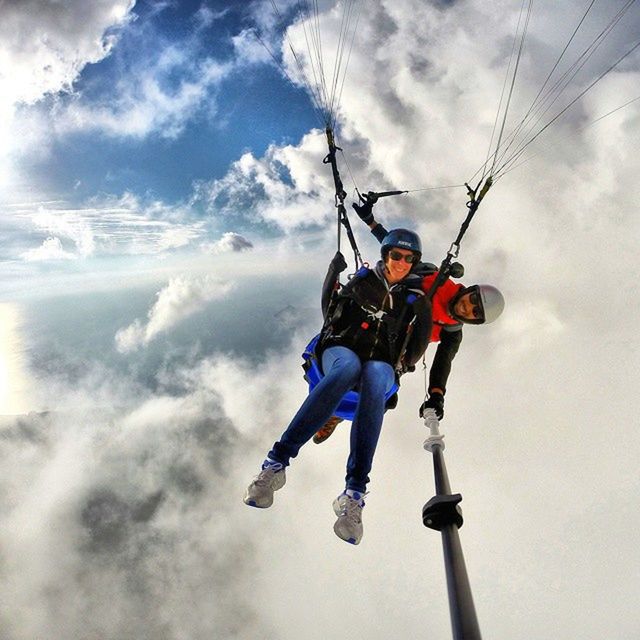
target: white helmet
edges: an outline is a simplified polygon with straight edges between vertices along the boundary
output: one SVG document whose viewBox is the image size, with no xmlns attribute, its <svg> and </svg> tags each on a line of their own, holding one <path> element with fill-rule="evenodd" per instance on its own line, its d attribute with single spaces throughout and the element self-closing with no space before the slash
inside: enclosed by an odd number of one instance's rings
<svg viewBox="0 0 640 640">
<path fill-rule="evenodd" d="M 505 301 L 503 295 L 496 287 L 486 284 L 478 284 L 460 290 L 451 303 L 451 308 L 453 308 L 458 299 L 467 293 L 471 295 L 471 301 L 480 308 L 480 316 L 472 320 L 463 318 L 456 318 L 466 323 L 475 324 L 485 324 L 493 322 L 500 316 L 504 309 L 505 305 Z"/>
<path fill-rule="evenodd" d="M 505 305 L 505 301 L 501 292 L 495 286 L 484 284 L 479 285 L 475 285 L 480 296 L 482 307 L 484 314 L 484 323 L 486 324 L 495 321 L 503 312 Z"/>
</svg>

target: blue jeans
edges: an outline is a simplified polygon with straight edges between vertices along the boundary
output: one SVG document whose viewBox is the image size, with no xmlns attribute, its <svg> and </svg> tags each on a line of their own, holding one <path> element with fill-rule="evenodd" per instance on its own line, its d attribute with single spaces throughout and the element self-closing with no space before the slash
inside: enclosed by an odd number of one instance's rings
<svg viewBox="0 0 640 640">
<path fill-rule="evenodd" d="M 291 458 L 296 457 L 300 449 L 327 421 L 334 413 L 345 393 L 355 387 L 359 393 L 359 399 L 350 433 L 350 453 L 347 464 L 346 488 L 364 493 L 380 433 L 386 404 L 385 396 L 395 382 L 394 370 L 390 364 L 380 361 L 362 361 L 351 349 L 340 346 L 326 348 L 322 355 L 323 378 L 310 393 L 279 440 L 267 456 L 288 467 Z"/>
</svg>

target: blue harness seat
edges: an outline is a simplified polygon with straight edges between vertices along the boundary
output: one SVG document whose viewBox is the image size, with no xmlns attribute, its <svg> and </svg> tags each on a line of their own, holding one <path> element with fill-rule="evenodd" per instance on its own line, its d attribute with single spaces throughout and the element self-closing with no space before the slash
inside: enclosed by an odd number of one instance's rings
<svg viewBox="0 0 640 640">
<path fill-rule="evenodd" d="M 324 376 L 320 363 L 316 355 L 316 348 L 321 334 L 317 334 L 309 343 L 306 347 L 302 355 L 303 360 L 304 378 L 307 382 L 309 386 L 309 392 L 311 392 Z M 335 416 L 352 421 L 354 417 L 359 398 L 358 392 L 351 390 L 344 395 L 340 403 L 334 413 Z M 386 393 L 385 400 L 388 402 L 397 392 L 399 388 L 398 382 L 396 381 L 390 391 Z"/>
</svg>

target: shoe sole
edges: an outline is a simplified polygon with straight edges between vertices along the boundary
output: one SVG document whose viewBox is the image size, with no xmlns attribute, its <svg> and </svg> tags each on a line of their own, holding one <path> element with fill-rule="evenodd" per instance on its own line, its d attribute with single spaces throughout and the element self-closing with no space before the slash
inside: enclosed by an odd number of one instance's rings
<svg viewBox="0 0 640 640">
<path fill-rule="evenodd" d="M 340 424 L 344 419 L 334 416 L 329 419 L 325 425 L 314 435 L 313 440 L 314 443 L 319 444 L 323 442 L 330 437 L 333 433 L 338 424 Z"/>
<path fill-rule="evenodd" d="M 353 537 L 347 538 L 343 537 L 339 532 L 337 528 L 338 522 L 334 523 L 334 534 L 342 540 L 350 544 L 354 545 L 358 545 L 362 539 L 362 535 L 359 539 Z M 333 509 L 336 516 L 340 517 L 341 513 L 341 509 L 337 498 L 333 503 Z"/>
<path fill-rule="evenodd" d="M 337 528 L 337 524 L 338 523 L 334 524 L 334 532 L 338 538 L 339 537 L 342 540 L 350 544 L 354 545 L 358 545 L 363 537 L 357 538 L 351 537 L 347 538 L 343 537 L 340 533 Z"/>
<path fill-rule="evenodd" d="M 248 500 L 245 496 L 244 503 L 247 505 L 255 508 L 264 509 L 271 507 L 273 504 L 273 500 L 268 504 L 258 504 L 257 502 L 253 500 Z"/>
<path fill-rule="evenodd" d="M 264 504 L 258 504 L 254 499 L 250 499 L 247 491 L 242 501 L 247 505 L 255 508 L 264 509 L 268 508 L 272 506 L 274 501 L 272 493 L 271 499 L 268 503 Z M 277 482 L 277 486 L 273 487 L 273 492 L 277 491 L 284 487 L 286 483 L 286 477 L 287 476 L 283 475 L 282 480 Z"/>
</svg>

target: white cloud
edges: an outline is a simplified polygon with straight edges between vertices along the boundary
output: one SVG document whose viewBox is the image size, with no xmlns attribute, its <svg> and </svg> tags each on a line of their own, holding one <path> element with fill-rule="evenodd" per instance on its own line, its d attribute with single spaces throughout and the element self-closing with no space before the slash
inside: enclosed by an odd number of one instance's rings
<svg viewBox="0 0 640 640">
<path fill-rule="evenodd" d="M 181 227 L 171 228 L 166 230 L 161 233 L 158 239 L 158 247 L 160 251 L 174 249 L 187 246 L 199 235 L 197 230 L 193 228 L 185 226 L 179 226 Z"/>
<path fill-rule="evenodd" d="M 252 29 L 242 30 L 237 36 L 232 38 L 234 48 L 240 62 L 252 64 L 268 63 L 273 60 L 269 52 L 258 38 L 256 32 Z"/>
<path fill-rule="evenodd" d="M 94 234 L 90 224 L 82 215 L 75 212 L 56 212 L 42 208 L 39 212 L 32 217 L 33 224 L 36 229 L 48 233 L 55 234 L 71 241 L 75 246 L 78 256 L 83 257 L 91 256 L 95 249 L 95 243 Z"/>
<path fill-rule="evenodd" d="M 203 5 L 192 17 L 198 27 L 177 42 L 169 40 L 147 25 L 142 25 L 134 35 L 138 38 L 141 55 L 123 61 L 124 71 L 105 99 L 94 102 L 79 94 L 74 101 L 63 101 L 54 112 L 54 128 L 60 135 L 75 131 L 98 131 L 117 138 L 143 138 L 152 134 L 171 139 L 180 136 L 188 122 L 205 109 L 210 118 L 216 117 L 216 94 L 224 80 L 246 66 L 265 62 L 266 53 L 255 39 L 241 34 L 233 38 L 234 55 L 225 60 L 208 55 L 212 24 L 228 15 L 229 8 L 216 12 Z"/>
<path fill-rule="evenodd" d="M 237 68 L 254 62 L 239 51 L 227 61 L 203 55 L 208 49 L 211 25 L 225 15 L 228 10 L 215 13 L 204 6 L 194 14 L 194 21 L 200 26 L 178 41 L 167 39 L 153 27 L 153 16 L 167 9 L 172 3 L 159 3 L 147 8 L 143 21 L 133 12 L 135 0 L 101 0 L 89 4 L 75 1 L 54 4 L 35 0 L 3 4 L 3 22 L 0 28 L 0 67 L 12 71 L 0 76 L 0 156 L 1 180 L 12 179 L 7 185 L 21 178 L 15 158 L 49 154 L 54 139 L 78 131 L 99 131 L 115 138 L 142 138 L 151 135 L 172 139 L 180 135 L 189 121 L 204 110 L 211 116 L 215 115 L 215 94 L 222 81 Z M 87 64 L 98 63 L 113 52 L 124 26 L 129 38 L 136 41 L 136 54 L 124 52 L 117 62 L 122 71 L 105 90 L 106 97 L 100 99 L 84 88 L 78 90 L 77 81 Z M 27 108 L 45 97 L 60 94 L 47 111 Z"/>
<path fill-rule="evenodd" d="M 450 631 L 439 537 L 423 528 L 419 510 L 433 492 L 431 461 L 420 445 L 425 435 L 415 413 L 424 391 L 419 373 L 404 378 L 399 408 L 386 415 L 365 513 L 365 539 L 357 550 L 334 539 L 330 503 L 341 487 L 348 441 L 346 424 L 321 448 L 309 443 L 292 464 L 286 486 L 266 514 L 243 507 L 241 492 L 305 395 L 297 356 L 304 342 L 296 338 L 287 352 L 273 354 L 259 365 L 228 357 L 212 359 L 179 373 L 184 395 L 100 393 L 85 381 L 88 415 L 61 421 L 56 429 L 15 430 L 0 441 L 9 462 L 3 482 L 3 548 L 8 549 L 2 584 L 12 601 L 12 633 L 17 639 L 52 636 L 55 625 L 66 624 L 64 637 L 75 637 L 90 616 L 97 638 L 121 638 L 135 628 L 137 638 L 186 635 L 195 640 L 215 636 L 300 638 L 314 628 L 320 637 L 448 637 Z M 640 452 L 635 404 L 640 367 L 638 285 L 632 276 L 638 264 L 637 111 L 625 111 L 583 132 L 575 121 L 555 131 L 571 134 L 566 142 L 500 181 L 488 195 L 461 246 L 468 281 L 495 282 L 504 290 L 508 309 L 495 325 L 468 328 L 448 387 L 445 423 L 447 464 L 453 488 L 464 495 L 465 523 L 461 536 L 484 636 L 520 640 L 537 637 L 637 637 L 638 574 L 628 569 L 637 555 L 637 462 Z M 343 99 L 345 154 L 364 185 L 406 188 L 462 182 L 484 159 L 517 3 L 392 1 L 372 3 L 363 17 Z M 321 134 L 312 134 L 299 145 L 238 161 L 227 180 L 202 186 L 200 194 L 217 214 L 239 215 L 246 212 L 296 235 L 307 222 L 324 223 L 334 207 Z M 422 232 L 427 258 L 442 258 L 466 213 L 463 191 L 421 193 L 379 202 L 375 213 L 388 225 L 401 220 Z M 533 41 L 558 53 L 563 34 L 574 26 L 579 3 L 546 4 L 543 23 L 532 24 Z M 584 103 L 579 116 L 587 121 L 624 102 L 623 89 L 639 84 L 633 67 Z M 284 290 L 289 268 L 307 269 L 309 282 L 319 288 L 322 273 L 296 256 L 274 252 Z M 117 407 L 124 396 L 134 407 L 121 418 L 96 428 L 96 403 Z M 131 326 L 131 344 L 144 344 L 154 310 Z M 157 312 L 156 329 L 181 321 L 171 304 Z M 540 80 L 524 72 L 518 90 L 533 96 Z M 166 498 L 157 510 L 147 500 L 160 486 Z M 522 70 L 544 75 L 532 56 Z M 343 608 L 348 601 L 352 617 L 325 615 Z M 350 140 L 369 139 L 354 157 Z M 145 522 L 132 517 L 145 506 L 152 516 Z M 223 435 L 239 438 L 235 457 Z M 354 220 L 359 237 L 368 232 Z"/>
<path fill-rule="evenodd" d="M 156 301 L 147 314 L 147 319 L 145 324 L 137 318 L 133 323 L 117 332 L 115 338 L 116 346 L 121 353 L 131 352 L 147 344 L 160 334 L 168 331 L 185 319 L 204 308 L 211 301 L 226 296 L 234 286 L 228 283 L 223 283 L 211 277 L 204 277 L 197 279 L 190 279 L 183 277 L 176 277 L 171 279 L 167 286 L 158 292 Z"/>
<path fill-rule="evenodd" d="M 79 130 L 98 130 L 115 137 L 144 137 L 152 133 L 168 138 L 175 138 L 182 132 L 186 124 L 200 108 L 204 106 L 210 98 L 210 89 L 217 86 L 233 67 L 229 64 L 211 60 L 199 61 L 196 56 L 190 56 L 189 52 L 175 47 L 168 47 L 153 61 L 145 60 L 144 67 L 122 78 L 107 101 L 102 104 L 92 104 L 78 100 L 62 105 L 55 115 L 55 128 L 61 134 Z M 177 76 L 181 78 L 177 88 L 167 86 L 170 76 Z"/>
<path fill-rule="evenodd" d="M 360 17 L 360 25 L 341 102 L 341 141 L 349 165 L 338 155 L 344 184 L 351 192 L 351 172 L 361 188 L 406 189 L 457 184 L 469 179 L 485 160 L 519 9 L 516 3 L 499 8 L 475 2 L 466 7 L 469 23 L 461 28 L 458 5 L 411 2 L 374 2 Z M 262 159 L 247 153 L 233 165 L 225 178 L 200 185 L 198 195 L 210 202 L 212 211 L 264 221 L 289 233 L 312 223 L 327 223 L 333 213 L 325 195 L 334 191 L 329 169 L 317 162 L 327 150 L 324 136 L 320 132 L 306 136 L 298 145 L 270 148 Z M 525 111 L 581 15 L 578 7 L 570 6 L 534 13 L 507 126 L 507 134 Z M 575 140 L 585 140 L 579 126 L 632 98 L 637 71 L 617 71 L 539 139 L 554 143 L 563 134 L 572 142 L 558 145 L 540 160 L 547 165 L 551 157 L 564 164 L 581 162 Z M 377 207 L 390 215 L 441 224 L 450 211 L 463 209 L 464 190 L 426 192 L 398 200 L 386 200 Z M 618 28 L 587 66 L 556 107 L 557 111 L 625 49 L 625 35 Z M 330 64 L 332 39 L 340 30 L 341 10 L 321 12 L 318 24 Z M 611 18 L 604 8 L 592 14 L 586 26 L 588 37 Z M 301 28 L 290 28 L 290 35 L 304 55 L 305 46 Z M 570 55 L 576 56 L 590 40 L 578 38 Z M 534 162 L 518 174 L 523 176 L 539 169 Z M 596 95 L 601 97 L 598 111 L 591 108 Z M 291 74 L 296 72 L 294 61 L 287 59 Z M 500 185 L 518 180 L 516 172 Z M 325 71 L 330 78 L 333 66 L 327 63 Z M 492 24 L 490 34 L 485 34 L 485 24 Z M 615 81 L 619 91 L 607 89 Z M 448 225 L 447 232 L 453 234 L 453 225 Z"/>
<path fill-rule="evenodd" d="M 344 423 L 324 445 L 307 444 L 287 471 L 287 483 L 272 509 L 262 513 L 242 505 L 241 496 L 263 456 L 305 396 L 298 355 L 303 343 L 297 335 L 285 351 L 271 354 L 261 363 L 224 355 L 170 372 L 164 384 L 180 393 L 151 392 L 123 376 L 104 371 L 103 380 L 86 376 L 73 389 L 49 379 L 40 381 L 54 406 L 74 406 L 76 410 L 0 423 L 3 459 L 1 540 L 7 552 L 1 591 L 12 595 L 11 635 L 19 640 L 42 636 L 76 637 L 86 631 L 88 609 L 94 636 L 115 640 L 134 630 L 140 639 L 186 634 L 195 640 L 232 635 L 245 640 L 272 635 L 299 639 L 313 619 L 323 637 L 407 637 L 426 632 L 434 638 L 450 634 L 440 536 L 423 528 L 419 509 L 433 493 L 431 458 L 421 447 L 426 433 L 415 412 L 423 391 L 419 373 L 404 377 L 399 408 L 386 415 L 364 516 L 365 536 L 357 550 L 334 537 L 331 502 L 342 486 L 350 425 Z M 599 425 L 633 416 L 633 406 L 601 404 L 598 376 L 606 371 L 622 397 L 633 366 L 629 361 L 608 369 L 618 355 L 595 343 L 577 359 L 584 367 L 568 367 L 584 337 L 583 330 L 547 336 L 546 349 L 531 349 L 505 366 L 503 357 L 493 346 L 502 339 L 502 325 L 469 328 L 453 373 L 444 425 L 447 465 L 453 489 L 462 493 L 465 522 L 461 536 L 483 634 L 520 640 L 531 636 L 529 621 L 547 638 L 557 630 L 565 637 L 601 638 L 613 629 L 633 638 L 633 615 L 638 578 L 624 569 L 635 550 L 634 538 L 609 528 L 637 497 L 637 437 L 614 439 L 606 428 L 585 435 L 583 417 Z M 347 598 L 358 615 L 339 619 L 324 612 L 336 610 Z M 277 578 L 285 573 L 291 585 L 284 598 Z M 531 584 L 546 584 L 548 589 L 531 594 Z M 561 388 L 553 388 L 558 374 L 564 376 Z M 601 584 L 611 585 L 603 602 Z M 585 603 L 594 614 L 585 617 Z M 609 491 L 611 474 L 617 485 Z M 611 555 L 612 534 L 617 553 Z"/>
<path fill-rule="evenodd" d="M 335 213 L 335 209 L 327 204 L 327 195 L 334 191 L 331 178 L 324 165 L 319 164 L 318 160 L 325 153 L 326 139 L 323 133 L 314 131 L 303 137 L 299 145 L 281 147 L 271 146 L 263 158 L 258 158 L 248 152 L 235 162 L 225 177 L 196 185 L 193 199 L 204 202 L 213 215 L 240 216 L 254 222 L 263 222 L 285 231 L 326 223 Z"/>
<path fill-rule="evenodd" d="M 95 375 L 86 375 L 73 387 L 51 376 L 41 389 L 55 412 L 12 419 L 0 416 L 0 452 L 11 461 L 0 473 L 0 502 L 3 514 L 0 540 L 10 559 L 3 564 L 0 594 L 12 596 L 12 618 L 0 622 L 3 634 L 19 640 L 36 637 L 77 638 L 89 633 L 105 640 L 116 640 L 133 635 L 142 640 L 186 635 L 193 640 L 233 636 L 241 640 L 272 636 L 275 626 L 263 617 L 253 594 L 257 569 L 265 549 L 254 543 L 250 514 L 237 498 L 238 488 L 254 471 L 255 442 L 281 411 L 288 412 L 295 401 L 281 384 L 274 385 L 283 362 L 298 359 L 292 354 L 287 354 L 256 367 L 249 362 L 226 358 L 207 360 L 194 367 L 172 372 L 165 384 L 185 390 L 178 396 L 159 390 L 154 394 L 127 377 L 96 367 Z M 245 394 L 268 402 L 247 403 Z M 245 407 L 244 418 L 236 424 L 243 403 Z M 54 612 L 60 608 L 66 612 L 62 619 Z"/>
<path fill-rule="evenodd" d="M 20 244 L 30 243 L 34 232 L 58 239 L 53 241 L 45 240 L 49 250 L 53 250 L 58 242 L 67 246 L 66 252 L 75 257 L 84 258 L 96 255 L 126 254 L 133 255 L 152 255 L 183 248 L 202 239 L 206 232 L 205 223 L 195 218 L 189 207 L 180 204 L 169 205 L 159 200 L 144 200 L 131 193 L 125 193 L 121 196 L 102 196 L 91 199 L 84 208 L 64 208 L 64 203 L 56 202 L 14 206 L 7 215 L 11 220 L 11 225 L 21 231 Z M 18 256 L 33 256 L 32 249 L 17 249 Z M 69 251 L 70 246 L 74 249 L 73 253 Z"/>
<path fill-rule="evenodd" d="M 195 20 L 200 28 L 208 28 L 217 21 L 225 17 L 229 13 L 230 9 L 229 7 L 218 11 L 215 11 L 206 5 L 202 5 L 195 14 Z"/>
<path fill-rule="evenodd" d="M 73 0 L 62 3 L 43 2 L 39 0 L 22 0 L 18 2 L 3 2 L 0 33 L 0 95 L 4 104 L 31 103 L 38 101 L 46 94 L 69 90 L 86 64 L 99 62 L 111 52 L 116 40 L 114 31 L 108 31 L 127 22 L 135 0 L 99 0 L 89 3 Z"/>
<path fill-rule="evenodd" d="M 20 257 L 29 262 L 35 262 L 55 260 L 65 260 L 76 259 L 77 255 L 67 251 L 63 247 L 59 237 L 48 237 L 43 242 L 41 246 L 24 252 Z"/>
<path fill-rule="evenodd" d="M 52 126 L 33 121 L 28 115 L 16 119 L 15 112 L 17 105 L 32 105 L 47 95 L 71 91 L 74 83 L 87 64 L 96 63 L 108 56 L 117 41 L 117 29 L 129 21 L 135 0 L 99 0 L 89 3 L 78 0 L 63 2 L 45 2 L 37 0 L 3 2 L 0 29 L 0 174 L 13 176 L 14 168 L 9 159 L 12 153 L 24 151 L 26 145 L 37 151 L 45 147 Z M 1 183 L 1 187 L 9 186 Z"/>
<path fill-rule="evenodd" d="M 253 248 L 253 244 L 251 242 L 241 235 L 233 232 L 227 232 L 216 242 L 202 246 L 203 250 L 207 252 L 220 253 L 240 252 L 249 250 Z"/>
</svg>

